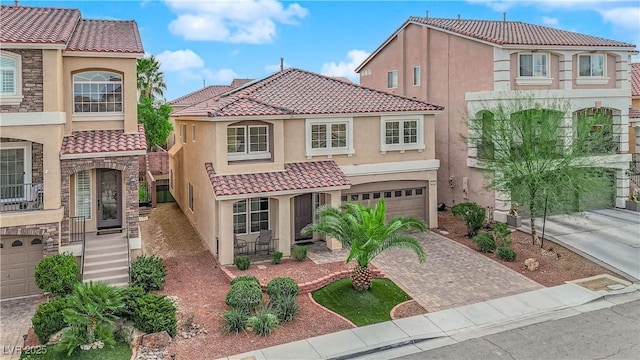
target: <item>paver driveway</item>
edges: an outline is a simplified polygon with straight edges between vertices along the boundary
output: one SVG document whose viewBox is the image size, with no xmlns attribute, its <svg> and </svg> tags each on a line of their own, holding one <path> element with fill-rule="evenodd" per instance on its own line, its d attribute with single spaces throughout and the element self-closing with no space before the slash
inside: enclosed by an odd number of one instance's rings
<svg viewBox="0 0 640 360">
<path fill-rule="evenodd" d="M 437 311 L 537 289 L 543 286 L 463 245 L 432 232 L 416 234 L 426 251 L 426 261 L 420 264 L 414 252 L 403 249 L 391 249 L 374 258 L 373 264 L 383 272 L 429 312 Z"/>
<path fill-rule="evenodd" d="M 17 359 L 21 356 L 19 353 L 14 352 L 15 346 L 22 346 L 24 343 L 23 337 L 28 331 L 31 326 L 31 320 L 41 300 L 40 296 L 34 296 L 12 300 L 5 300 L 0 303 L 0 349 L 0 360 Z"/>
</svg>

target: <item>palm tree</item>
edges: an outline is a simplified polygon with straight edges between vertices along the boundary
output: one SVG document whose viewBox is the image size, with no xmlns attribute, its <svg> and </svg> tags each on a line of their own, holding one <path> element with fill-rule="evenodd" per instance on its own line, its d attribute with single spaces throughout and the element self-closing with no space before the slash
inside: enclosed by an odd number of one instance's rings
<svg viewBox="0 0 640 360">
<path fill-rule="evenodd" d="M 385 223 L 386 209 L 386 203 L 381 200 L 376 203 L 375 208 L 366 207 L 359 203 L 349 202 L 342 205 L 340 209 L 324 206 L 318 210 L 318 220 L 314 223 L 307 226 L 303 229 L 303 233 L 307 234 L 315 232 L 334 238 L 350 249 L 350 253 L 346 260 L 346 264 L 355 259 L 357 264 L 352 273 L 352 285 L 356 290 L 363 291 L 368 290 L 372 283 L 372 274 L 368 266 L 375 257 L 384 251 L 391 248 L 403 248 L 411 250 L 416 253 L 420 262 L 424 261 L 425 253 L 417 237 L 406 234 L 410 230 L 425 231 L 425 224 L 421 219 L 414 217 L 396 217 Z"/>
<path fill-rule="evenodd" d="M 156 97 L 162 97 L 166 88 L 166 84 L 164 80 L 163 72 L 160 71 L 160 64 L 154 56 L 153 54 L 149 57 L 142 58 L 137 60 L 137 87 L 139 91 L 140 99 L 147 98 L 155 99 Z"/>
</svg>

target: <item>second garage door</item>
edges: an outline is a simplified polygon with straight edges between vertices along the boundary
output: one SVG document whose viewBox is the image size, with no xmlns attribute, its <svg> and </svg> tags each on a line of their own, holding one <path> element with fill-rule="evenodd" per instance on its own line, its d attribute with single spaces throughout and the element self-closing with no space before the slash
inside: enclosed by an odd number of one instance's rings
<svg viewBox="0 0 640 360">
<path fill-rule="evenodd" d="M 0 283 L 0 298 L 4 299 L 38 294 L 42 291 L 35 285 L 35 267 L 42 258 L 43 254 L 43 246 L 41 238 L 27 237 L 17 237 L 3 236 L 1 241 L 0 256 L 0 273 L 1 278 Z"/>
<path fill-rule="evenodd" d="M 352 186 L 352 188 L 343 192 L 342 201 L 357 201 L 365 205 L 373 207 L 380 199 L 384 200 L 387 206 L 387 220 L 397 216 L 413 216 L 418 217 L 426 221 L 428 217 L 426 208 L 428 203 L 426 188 L 426 182 L 418 181 L 403 181 L 401 182 L 387 182 Z"/>
</svg>

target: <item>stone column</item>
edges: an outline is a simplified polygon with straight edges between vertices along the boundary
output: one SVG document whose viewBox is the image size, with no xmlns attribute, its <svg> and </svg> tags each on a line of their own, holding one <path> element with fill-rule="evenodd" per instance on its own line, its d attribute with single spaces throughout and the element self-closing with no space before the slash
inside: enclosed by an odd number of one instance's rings
<svg viewBox="0 0 640 360">
<path fill-rule="evenodd" d="M 332 191 L 328 192 L 330 199 L 330 205 L 333 207 L 338 208 L 342 205 L 341 198 L 341 191 L 337 190 L 338 191 Z M 326 236 L 326 242 L 327 248 L 331 250 L 338 250 L 342 249 L 342 243 L 336 239 Z"/>
<path fill-rule="evenodd" d="M 628 173 L 627 169 L 615 169 L 616 185 L 616 191 L 615 206 L 619 208 L 626 208 L 626 201 L 629 197 L 630 186 L 630 182 Z"/>
<path fill-rule="evenodd" d="M 506 223 L 507 221 L 507 216 L 511 207 L 511 201 L 510 194 L 505 192 L 495 191 L 495 204 L 494 217 L 494 221 Z"/>
</svg>

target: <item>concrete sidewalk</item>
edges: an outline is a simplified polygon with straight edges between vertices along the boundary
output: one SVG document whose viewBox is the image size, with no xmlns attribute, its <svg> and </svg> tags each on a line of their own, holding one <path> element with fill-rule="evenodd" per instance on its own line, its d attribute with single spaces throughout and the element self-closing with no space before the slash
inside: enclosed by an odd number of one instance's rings
<svg viewBox="0 0 640 360">
<path fill-rule="evenodd" d="M 254 359 L 258 360 L 287 359 L 337 359 L 356 358 L 387 359 L 452 344 L 462 341 L 550 320 L 563 318 L 635 300 L 640 299 L 640 286 L 634 283 L 624 289 L 603 294 L 594 292 L 575 284 L 566 284 L 549 288 L 541 289 L 460 307 L 402 319 L 361 327 L 231 356 L 224 359 Z"/>
</svg>

